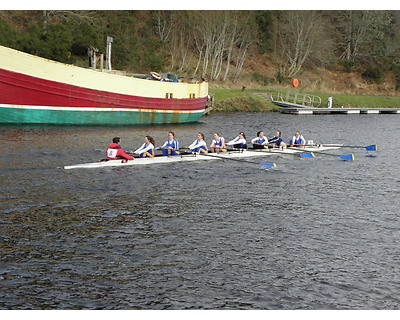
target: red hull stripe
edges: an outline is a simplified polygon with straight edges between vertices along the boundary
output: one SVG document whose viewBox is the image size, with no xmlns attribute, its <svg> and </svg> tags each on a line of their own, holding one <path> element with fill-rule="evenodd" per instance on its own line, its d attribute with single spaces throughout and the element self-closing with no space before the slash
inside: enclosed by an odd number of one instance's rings
<svg viewBox="0 0 400 320">
<path fill-rule="evenodd" d="M 179 111 L 197 111 L 205 108 L 207 98 L 185 99 L 170 99 L 150 98 L 120 94 L 84 88 L 58 82 L 51 81 L 9 71 L 0 68 L 0 103 L 14 105 L 58 106 L 63 107 L 75 107 L 130 109 L 149 109 Z"/>
</svg>

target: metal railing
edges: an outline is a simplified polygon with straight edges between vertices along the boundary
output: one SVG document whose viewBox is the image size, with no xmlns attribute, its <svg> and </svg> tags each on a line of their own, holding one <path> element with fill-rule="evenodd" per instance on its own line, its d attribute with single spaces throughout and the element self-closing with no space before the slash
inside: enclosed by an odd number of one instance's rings
<svg viewBox="0 0 400 320">
<path fill-rule="evenodd" d="M 301 105 L 309 107 L 319 107 L 321 104 L 321 98 L 318 96 L 303 93 L 286 91 L 287 92 L 280 91 L 273 94 L 271 94 L 273 101 L 277 101 Z"/>
</svg>

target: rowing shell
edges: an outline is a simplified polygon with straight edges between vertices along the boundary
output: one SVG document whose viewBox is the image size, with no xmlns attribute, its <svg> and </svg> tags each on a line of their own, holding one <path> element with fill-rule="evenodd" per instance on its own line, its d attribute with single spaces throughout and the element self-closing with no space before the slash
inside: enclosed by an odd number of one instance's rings
<svg viewBox="0 0 400 320">
<path fill-rule="evenodd" d="M 226 158 L 240 158 L 266 156 L 273 154 L 295 154 L 305 152 L 312 152 L 336 149 L 341 148 L 338 146 L 317 146 L 313 147 L 309 147 L 296 149 L 281 149 L 277 148 L 271 149 L 256 149 L 224 152 L 216 154 L 218 157 L 212 153 L 208 155 L 202 155 L 190 154 L 179 156 L 162 156 L 151 158 L 135 158 L 135 160 L 112 160 L 106 161 L 64 166 L 64 169 L 89 168 L 93 168 L 119 166 L 146 165 L 179 162 L 203 160 L 214 160 Z"/>
</svg>

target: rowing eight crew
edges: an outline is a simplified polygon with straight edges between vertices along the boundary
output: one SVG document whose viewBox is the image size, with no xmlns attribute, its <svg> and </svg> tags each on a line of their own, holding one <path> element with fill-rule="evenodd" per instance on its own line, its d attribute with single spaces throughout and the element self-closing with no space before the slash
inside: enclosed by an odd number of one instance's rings
<svg viewBox="0 0 400 320">
<path fill-rule="evenodd" d="M 204 134 L 198 133 L 197 138 L 188 148 L 194 153 L 208 153 L 209 151 L 213 153 L 225 152 L 227 151 L 226 146 L 232 146 L 233 148 L 248 149 L 247 142 L 244 132 L 240 132 L 236 138 L 226 143 L 224 138 L 218 133 L 214 133 L 214 137 L 208 151 L 207 145 L 204 139 Z M 113 138 L 113 143 L 107 148 L 107 160 L 114 160 L 121 159 L 132 160 L 135 158 L 129 154 L 138 155 L 140 158 L 155 157 L 155 140 L 150 136 L 145 136 L 143 146 L 132 152 L 124 152 L 120 144 L 121 139 L 118 137 Z M 268 146 L 286 148 L 287 146 L 281 136 L 281 132 L 277 131 L 275 136 L 271 139 L 268 139 L 262 131 L 257 132 L 257 137 L 251 140 L 254 149 L 268 148 Z M 179 142 L 175 138 L 174 132 L 168 132 L 168 139 L 163 145 L 158 148 L 162 150 L 163 156 L 173 156 L 180 155 L 179 150 Z M 292 146 L 302 146 L 306 144 L 305 139 L 298 130 L 288 144 Z"/>
</svg>

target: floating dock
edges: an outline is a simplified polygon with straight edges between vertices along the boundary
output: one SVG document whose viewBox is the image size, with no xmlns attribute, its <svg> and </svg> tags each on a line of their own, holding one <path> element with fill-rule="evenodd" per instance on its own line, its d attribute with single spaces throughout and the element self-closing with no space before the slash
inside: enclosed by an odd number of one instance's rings
<svg viewBox="0 0 400 320">
<path fill-rule="evenodd" d="M 281 113 L 298 115 L 312 115 L 345 114 L 400 114 L 400 108 L 344 108 L 326 107 L 322 106 L 322 102 L 320 97 L 303 93 L 295 92 L 278 92 L 274 93 L 264 92 L 253 92 L 253 94 L 267 100 L 280 107 L 279 110 Z"/>
<path fill-rule="evenodd" d="M 306 115 L 339 114 L 400 114 L 400 109 L 394 108 L 318 108 L 296 107 L 281 107 L 280 110 L 281 113 L 299 115 Z"/>
</svg>

